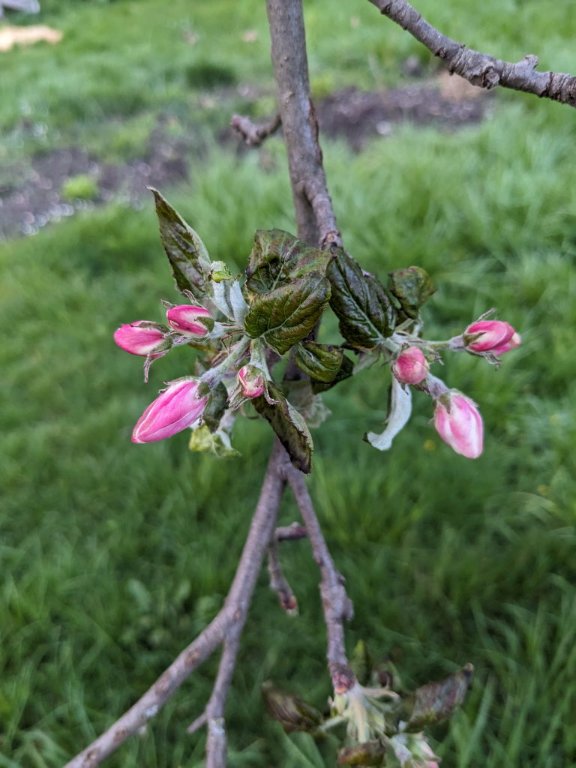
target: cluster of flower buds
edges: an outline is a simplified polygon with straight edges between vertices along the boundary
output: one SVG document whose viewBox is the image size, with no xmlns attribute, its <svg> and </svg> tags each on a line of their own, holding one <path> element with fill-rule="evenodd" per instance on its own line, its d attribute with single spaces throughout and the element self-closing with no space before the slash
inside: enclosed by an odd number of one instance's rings
<svg viewBox="0 0 576 768">
<path fill-rule="evenodd" d="M 229 342 L 231 347 L 224 356 L 224 362 L 211 368 L 198 378 L 187 377 L 172 381 L 146 409 L 133 430 L 132 439 L 133 443 L 148 443 L 168 438 L 185 429 L 200 426 L 210 393 L 219 383 L 230 382 L 230 403 L 236 409 L 244 402 L 266 394 L 266 383 L 265 366 L 254 364 L 250 358 L 249 346 L 245 338 L 233 343 L 240 329 L 232 324 L 225 329 L 218 328 L 209 310 L 199 305 L 166 305 L 166 315 L 167 325 L 142 320 L 120 326 L 113 335 L 118 347 L 131 354 L 145 357 L 145 381 L 151 362 L 166 354 L 172 347 L 187 344 L 197 345 L 217 340 Z"/>
<path fill-rule="evenodd" d="M 465 329 L 464 333 L 445 342 L 427 342 L 419 338 L 398 335 L 392 338 L 392 345 L 397 344 L 391 367 L 395 381 L 401 385 L 414 387 L 428 393 L 435 400 L 434 426 L 440 437 L 457 453 L 471 459 L 479 457 L 483 450 L 483 421 L 477 406 L 469 397 L 454 389 L 450 389 L 438 378 L 430 374 L 430 362 L 438 360 L 438 350 L 465 351 L 477 356 L 483 356 L 490 362 L 497 362 L 500 356 L 518 347 L 521 342 L 520 336 L 508 322 L 480 318 Z"/>
</svg>

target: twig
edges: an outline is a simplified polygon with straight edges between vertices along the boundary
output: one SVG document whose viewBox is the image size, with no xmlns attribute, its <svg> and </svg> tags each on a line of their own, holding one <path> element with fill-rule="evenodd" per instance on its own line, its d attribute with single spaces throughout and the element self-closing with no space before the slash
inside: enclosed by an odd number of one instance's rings
<svg viewBox="0 0 576 768">
<path fill-rule="evenodd" d="M 576 78 L 568 74 L 552 72 L 537 72 L 538 58 L 533 55 L 527 55 L 521 61 L 514 63 L 507 62 L 468 48 L 443 34 L 423 18 L 418 11 L 405 0 L 369 0 L 383 14 L 399 25 L 430 50 L 433 54 L 446 62 L 451 72 L 456 73 L 475 85 L 490 89 L 498 86 L 531 93 L 543 98 L 547 98 L 576 107 Z"/>
<path fill-rule="evenodd" d="M 289 526 L 277 527 L 273 538 L 278 542 L 299 540 L 307 537 L 307 531 L 305 527 L 293 521 Z"/>
<path fill-rule="evenodd" d="M 346 592 L 342 575 L 337 571 L 323 535 L 303 474 L 292 466 L 286 468 L 287 479 L 307 529 L 315 560 L 321 570 L 321 581 L 320 588 L 328 639 L 327 650 L 328 665 L 335 691 L 341 693 L 350 689 L 356 680 L 346 656 L 344 630 L 344 622 L 353 618 L 353 606 Z"/>
<path fill-rule="evenodd" d="M 268 550 L 268 570 L 270 578 L 270 587 L 277 593 L 280 605 L 287 614 L 292 616 L 298 614 L 298 604 L 297 599 L 283 572 L 279 558 L 278 547 L 276 541 L 272 541 Z"/>
<path fill-rule="evenodd" d="M 231 126 L 242 138 L 247 145 L 252 146 L 258 146 L 262 144 L 264 140 L 275 133 L 281 127 L 281 119 L 280 114 L 277 114 L 267 122 L 258 124 L 253 122 L 249 117 L 236 114 L 232 116 Z"/>
<path fill-rule="evenodd" d="M 208 715 L 209 734 L 208 751 L 214 745 L 212 753 L 207 753 L 209 768 L 225 768 L 225 758 L 218 763 L 224 738 L 222 720 L 217 717 L 231 678 L 235 657 L 234 643 L 238 640 L 244 624 L 262 562 L 274 532 L 279 506 L 285 484 L 285 469 L 289 458 L 276 440 L 268 465 L 259 499 L 235 576 L 223 608 L 206 628 L 174 661 L 143 696 L 102 735 L 67 764 L 64 768 L 92 768 L 112 753 L 131 735 L 135 734 L 154 716 L 175 691 L 222 643 L 226 642 L 217 681 L 220 690 Z"/>
<path fill-rule="evenodd" d="M 323 246 L 341 245 L 341 239 L 326 182 L 318 136 L 318 124 L 310 96 L 304 25 L 301 0 L 267 0 L 267 7 L 271 38 L 273 62 L 278 92 L 278 100 L 285 142 L 288 152 L 288 162 L 299 237 L 305 241 Z"/>
</svg>

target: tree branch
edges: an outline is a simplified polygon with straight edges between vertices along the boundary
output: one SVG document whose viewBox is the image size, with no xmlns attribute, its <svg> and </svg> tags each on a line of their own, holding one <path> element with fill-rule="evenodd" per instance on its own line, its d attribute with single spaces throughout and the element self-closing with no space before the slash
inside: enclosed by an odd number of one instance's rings
<svg viewBox="0 0 576 768">
<path fill-rule="evenodd" d="M 286 470 L 287 481 L 292 491 L 305 524 L 315 560 L 321 570 L 321 580 L 320 589 L 328 638 L 327 651 L 328 666 L 336 693 L 343 693 L 350 689 L 355 682 L 355 678 L 348 661 L 345 648 L 344 622 L 353 618 L 353 607 L 345 589 L 343 576 L 337 571 L 323 535 L 303 474 L 291 465 Z"/>
<path fill-rule="evenodd" d="M 414 7 L 404 0 L 369 0 L 383 14 L 407 31 L 435 55 L 446 62 L 451 72 L 456 73 L 475 85 L 490 89 L 498 86 L 530 93 L 576 107 L 576 78 L 568 74 L 552 72 L 537 72 L 538 58 L 533 55 L 527 55 L 521 61 L 514 63 L 507 62 L 468 48 L 443 34 L 424 19 Z"/>
<path fill-rule="evenodd" d="M 226 760 L 217 757 L 225 753 L 225 733 L 221 713 L 233 670 L 238 642 L 246 617 L 262 562 L 274 533 L 278 511 L 285 484 L 285 474 L 288 458 L 279 442 L 275 441 L 251 525 L 235 576 L 223 608 L 205 629 L 174 661 L 143 696 L 103 734 L 67 764 L 64 768 L 91 768 L 98 765 L 129 737 L 141 729 L 159 710 L 181 684 L 225 641 L 225 646 L 215 687 L 207 714 L 209 728 L 207 760 L 211 768 L 224 768 Z"/>
<path fill-rule="evenodd" d="M 276 541 L 272 541 L 269 547 L 268 554 L 268 569 L 270 580 L 270 587 L 277 593 L 280 605 L 287 614 L 293 616 L 298 614 L 298 604 L 297 599 L 284 574 L 280 562 L 278 548 Z"/>
<path fill-rule="evenodd" d="M 281 119 L 280 114 L 277 114 L 267 122 L 258 124 L 253 122 L 249 117 L 236 114 L 232 116 L 231 126 L 242 138 L 247 145 L 252 146 L 258 146 L 262 144 L 264 140 L 275 133 L 281 127 Z"/>
<path fill-rule="evenodd" d="M 299 237 L 312 244 L 329 245 L 341 245 L 341 239 L 326 182 L 318 136 L 318 125 L 310 94 L 304 23 L 301 0 L 266 0 L 271 37 L 272 57 L 278 92 L 278 100 L 285 141 L 288 153 L 288 162 Z"/>
</svg>

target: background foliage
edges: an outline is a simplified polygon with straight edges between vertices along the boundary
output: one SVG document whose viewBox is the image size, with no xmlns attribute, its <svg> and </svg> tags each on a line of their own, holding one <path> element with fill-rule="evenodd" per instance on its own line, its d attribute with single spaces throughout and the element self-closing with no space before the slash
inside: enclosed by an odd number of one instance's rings
<svg viewBox="0 0 576 768">
<path fill-rule="evenodd" d="M 474 463 L 453 454 L 430 428 L 430 403 L 418 398 L 413 423 L 387 455 L 360 442 L 362 434 L 383 424 L 387 383 L 372 372 L 325 395 L 334 416 L 315 435 L 317 450 L 311 484 L 331 548 L 357 608 L 348 641 L 367 639 L 375 656 L 391 657 L 410 686 L 474 662 L 478 675 L 468 703 L 447 731 L 437 731 L 445 766 L 457 768 L 565 768 L 576 765 L 576 647 L 574 453 L 576 359 L 574 355 L 576 222 L 575 113 L 571 109 L 504 92 L 494 100 L 489 120 L 457 133 L 402 126 L 356 155 L 340 142 L 323 144 L 335 204 L 348 249 L 368 269 L 379 272 L 415 263 L 430 271 L 440 289 L 424 310 L 429 338 L 452 335 L 492 305 L 523 333 L 524 345 L 496 371 L 468 357 L 446 361 L 445 377 L 481 404 L 488 436 L 485 455 Z M 128 443 L 132 424 L 164 380 L 183 374 L 185 351 L 155 364 L 148 387 L 141 383 L 141 365 L 115 348 L 110 335 L 119 322 L 161 317 L 160 299 L 177 297 L 160 249 L 151 200 L 139 211 L 117 202 L 87 211 L 30 237 L 0 243 L 0 320 L 2 324 L 0 410 L 0 767 L 59 766 L 127 707 L 218 610 L 225 595 L 255 500 L 271 436 L 261 421 L 240 425 L 236 440 L 243 457 L 223 463 L 186 451 L 186 435 L 143 448 Z M 212 254 L 242 269 L 255 228 L 294 228 L 281 140 L 249 154 L 214 138 L 237 109 L 264 115 L 274 107 L 263 6 L 255 0 L 70 2 L 45 0 L 42 20 L 65 31 L 63 43 L 2 54 L 0 185 L 29 166 L 33 153 L 76 145 L 120 163 L 145 152 L 159 114 L 173 134 L 188 138 L 190 185 L 165 191 L 204 238 Z M 286 545 L 282 558 L 301 602 L 300 619 L 282 616 L 262 574 L 230 700 L 231 766 L 320 766 L 331 759 L 331 745 L 286 736 L 261 713 L 260 684 L 271 677 L 322 707 L 329 693 L 315 568 L 305 542 Z M 313 89 L 320 96 L 348 84 L 373 89 L 397 82 L 404 58 L 415 53 L 432 74 L 434 66 L 414 42 L 362 4 L 308 0 L 307 8 Z M 450 34 L 508 59 L 537 51 L 545 68 L 573 71 L 576 21 L 570 2 L 460 2 L 457 14 L 448 3 L 422 0 L 419 7 Z M 128 767 L 201 766 L 203 738 L 185 736 L 183 727 L 198 714 L 211 687 L 215 660 L 193 676 L 141 739 L 132 740 L 108 765 Z M 295 514 L 286 501 L 285 521 Z"/>
</svg>

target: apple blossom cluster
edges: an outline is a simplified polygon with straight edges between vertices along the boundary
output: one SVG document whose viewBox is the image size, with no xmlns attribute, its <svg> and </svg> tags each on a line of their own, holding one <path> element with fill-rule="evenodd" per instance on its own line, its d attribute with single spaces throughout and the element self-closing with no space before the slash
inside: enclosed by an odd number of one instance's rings
<svg viewBox="0 0 576 768">
<path fill-rule="evenodd" d="M 473 460 L 483 451 L 483 421 L 472 398 L 448 386 L 429 370 L 443 351 L 466 352 L 496 365 L 502 356 L 520 345 L 520 337 L 511 324 L 483 315 L 460 334 L 442 342 L 422 339 L 420 309 L 435 290 L 429 275 L 417 266 L 389 272 L 387 286 L 365 271 L 341 248 L 317 249 L 280 230 L 258 231 L 244 273 L 234 278 L 224 262 L 212 261 L 201 239 L 159 193 L 154 191 L 162 241 L 179 289 L 189 303 L 175 304 L 164 302 L 165 323 L 139 320 L 119 326 L 114 335 L 115 342 L 124 351 L 144 358 L 144 377 L 147 381 L 151 364 L 176 348 L 187 347 L 196 352 L 191 374 L 169 382 L 138 419 L 132 434 L 133 443 L 149 443 L 165 439 L 190 428 L 192 450 L 211 450 L 221 456 L 234 453 L 229 435 L 237 413 L 248 403 L 269 422 L 297 468 L 309 473 L 313 446 L 309 427 L 319 425 L 328 412 L 321 402 L 322 393 L 379 360 L 389 364 L 392 373 L 390 407 L 385 430 L 380 434 L 369 432 L 364 439 L 378 450 L 387 450 L 411 415 L 411 390 L 421 390 L 435 401 L 433 424 L 439 435 L 456 453 Z M 315 332 L 325 311 L 331 310 L 339 320 L 340 343 L 320 343 Z M 293 374 L 280 380 L 276 373 L 282 360 L 288 359 Z M 298 380 L 309 383 L 303 387 L 295 385 Z"/>
<path fill-rule="evenodd" d="M 465 351 L 497 364 L 502 355 L 518 347 L 521 342 L 520 336 L 509 323 L 496 320 L 486 320 L 485 316 L 467 327 L 463 333 L 444 342 L 431 342 L 404 334 L 393 334 L 387 343 L 392 355 L 391 366 L 396 397 L 393 397 L 392 409 L 385 432 L 381 436 L 370 432 L 367 440 L 380 449 L 388 449 L 392 440 L 405 424 L 410 414 L 411 400 L 408 386 L 420 390 L 431 396 L 434 401 L 434 427 L 441 438 L 457 453 L 469 459 L 479 458 L 483 450 L 483 421 L 476 403 L 470 398 L 455 389 L 451 389 L 439 378 L 430 374 L 430 364 L 439 360 L 440 350 Z"/>
<path fill-rule="evenodd" d="M 208 370 L 203 377 L 184 377 L 170 382 L 160 394 L 145 410 L 135 425 L 132 435 L 132 443 L 150 443 L 168 438 L 188 428 L 194 428 L 200 425 L 210 398 L 210 391 L 219 383 L 232 381 L 233 400 L 236 408 L 244 401 L 264 395 L 266 391 L 264 372 L 258 364 L 251 363 L 239 364 L 248 353 L 248 344 L 241 338 L 233 352 L 224 358 L 223 363 Z M 122 325 L 114 332 L 114 340 L 119 347 L 130 354 L 145 357 L 145 377 L 147 381 L 149 368 L 153 361 L 165 355 L 174 347 L 187 344 L 197 348 L 208 350 L 217 339 L 222 350 L 226 342 L 238 337 L 241 329 L 233 324 L 226 326 L 215 322 L 210 311 L 199 305 L 166 305 L 166 326 L 151 321 L 141 320 Z"/>
</svg>

